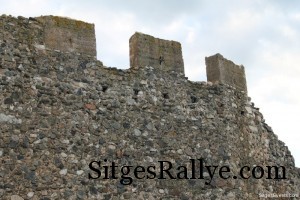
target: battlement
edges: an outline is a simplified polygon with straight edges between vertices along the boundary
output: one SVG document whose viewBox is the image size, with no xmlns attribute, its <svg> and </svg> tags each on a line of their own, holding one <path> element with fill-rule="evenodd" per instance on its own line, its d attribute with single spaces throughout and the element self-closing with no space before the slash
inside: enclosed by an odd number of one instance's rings
<svg viewBox="0 0 300 200">
<path fill-rule="evenodd" d="M 209 81 L 215 83 L 217 82 L 230 85 L 234 87 L 239 90 L 247 92 L 246 78 L 245 73 L 244 66 L 234 64 L 232 61 L 225 59 L 221 54 L 218 54 L 205 58 L 206 66 L 207 77 L 207 81 Z"/>
<path fill-rule="evenodd" d="M 55 16 L 44 16 L 26 19 L 22 17 L 14 18 L 3 15 L 0 20 L 3 30 L 0 36 L 4 40 L 11 44 L 15 43 L 15 47 L 19 44 L 24 44 L 34 47 L 39 50 L 54 50 L 62 52 L 72 52 L 96 57 L 96 46 L 95 29 L 94 24 L 92 24 L 68 18 Z M 184 64 L 180 42 L 161 39 L 143 33 L 137 32 L 129 38 L 130 58 L 130 68 L 137 70 L 149 66 L 167 72 L 174 72 L 178 74 L 184 75 Z M 244 67 L 236 65 L 233 62 L 225 59 L 220 53 L 206 58 L 207 81 L 215 83 L 222 83 L 232 86 L 241 91 L 247 92 L 246 80 Z"/>
<path fill-rule="evenodd" d="M 152 36 L 141 33 L 136 32 L 129 40 L 130 46 L 130 67 L 136 69 L 146 66 L 151 66 L 155 68 L 158 68 L 164 71 L 174 71 L 178 73 L 184 73 L 184 65 L 182 55 L 181 45 L 179 42 L 160 39 Z M 231 61 L 226 59 L 220 54 L 216 54 L 216 55 L 205 58 L 206 64 L 207 77 L 207 81 L 215 83 L 221 83 L 229 85 L 234 87 L 239 90 L 247 93 L 247 89 L 245 73 L 244 67 L 235 64 Z"/>
<path fill-rule="evenodd" d="M 84 22 L 63 17 L 53 16 L 44 16 L 33 18 L 26 18 L 19 16 L 17 19 L 10 16 L 2 15 L 0 18 L 0 40 L 5 41 L 11 45 L 27 45 L 29 48 L 34 47 L 40 50 L 54 50 L 62 52 L 73 52 L 96 57 L 96 42 L 94 24 Z"/>
<path fill-rule="evenodd" d="M 71 52 L 75 52 L 87 54 L 92 56 L 96 56 L 96 44 L 94 24 L 84 22 L 67 18 L 60 17 L 54 16 L 43 16 L 35 18 L 43 24 L 44 32 L 44 43 L 47 48 L 56 49 L 64 52 L 66 51 Z"/>
<path fill-rule="evenodd" d="M 165 71 L 173 71 L 184 74 L 184 65 L 182 56 L 181 43 L 174 41 L 170 41 L 161 39 L 148 35 L 141 33 L 137 32 L 129 39 L 130 53 L 130 68 L 137 68 L 141 67 L 150 66 L 158 68 Z"/>
</svg>

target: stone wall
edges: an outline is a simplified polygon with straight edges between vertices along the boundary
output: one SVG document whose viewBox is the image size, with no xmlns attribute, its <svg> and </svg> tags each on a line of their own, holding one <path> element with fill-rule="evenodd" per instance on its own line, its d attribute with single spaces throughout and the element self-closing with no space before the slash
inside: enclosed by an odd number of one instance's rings
<svg viewBox="0 0 300 200">
<path fill-rule="evenodd" d="M 36 19 L 43 24 L 44 32 L 44 42 L 46 47 L 49 48 L 66 52 L 66 51 L 71 52 L 77 52 L 87 54 L 96 57 L 96 43 L 94 25 L 84 22 L 67 18 L 60 17 L 54 16 L 44 16 L 36 18 Z"/>
<path fill-rule="evenodd" d="M 220 54 L 216 54 L 216 55 L 208 57 L 205 58 L 206 66 L 207 77 L 207 81 L 213 82 L 213 83 L 217 82 L 230 85 L 242 91 L 248 92 L 247 91 L 246 78 L 245 73 L 244 66 L 235 64 L 231 61 L 226 59 Z"/>
<path fill-rule="evenodd" d="M 3 15 L 0 20 L 0 39 L 10 41 L 11 45 L 15 45 L 16 50 L 20 46 L 25 45 L 29 48 L 35 48 L 39 49 L 42 54 L 46 49 L 50 50 L 54 50 L 64 52 L 75 52 L 86 55 L 96 57 L 96 43 L 94 25 L 80 21 L 67 18 L 52 16 L 45 16 L 34 18 L 30 18 L 28 19 L 23 17 L 13 18 Z"/>
<path fill-rule="evenodd" d="M 250 100 L 246 93 L 225 84 L 214 84 L 203 82 L 192 82 L 186 79 L 183 74 L 162 70 L 156 67 L 147 66 L 136 69 L 123 70 L 106 67 L 92 56 L 75 52 L 62 52 L 33 45 L 27 39 L 41 43 L 43 28 L 39 22 L 31 19 L 2 16 L 0 20 L 0 180 L 0 199 L 20 200 L 24 199 L 43 200 L 52 199 L 177 199 L 259 199 L 259 194 L 299 194 L 299 170 L 295 166 L 293 157 L 287 147 L 277 137 L 265 122 L 263 116 Z M 131 185 L 122 185 L 120 167 L 126 165 L 154 166 L 159 168 L 159 161 L 169 161 L 174 167 L 180 165 L 191 167 L 190 159 L 203 159 L 205 165 L 230 166 L 229 179 L 223 179 L 218 176 L 210 180 L 208 170 L 202 171 L 203 179 L 134 179 Z M 252 167 L 256 165 L 265 166 L 282 166 L 286 168 L 287 179 L 278 180 L 270 179 L 234 179 L 232 175 L 238 175 L 239 169 L 246 165 Z M 101 179 L 90 179 L 88 175 L 97 176 L 88 165 L 93 161 L 98 161 L 109 170 L 112 161 L 119 167 L 116 179 L 111 176 L 104 178 L 104 167 L 100 168 L 103 173 Z M 133 168 L 129 175 L 133 177 Z"/>
<path fill-rule="evenodd" d="M 130 67 L 134 68 L 138 68 L 147 66 L 151 66 L 157 68 L 159 68 L 165 71 L 173 71 L 184 74 L 184 65 L 182 56 L 181 43 L 174 41 L 170 41 L 156 38 L 152 36 L 137 32 L 129 39 L 130 47 Z"/>
</svg>

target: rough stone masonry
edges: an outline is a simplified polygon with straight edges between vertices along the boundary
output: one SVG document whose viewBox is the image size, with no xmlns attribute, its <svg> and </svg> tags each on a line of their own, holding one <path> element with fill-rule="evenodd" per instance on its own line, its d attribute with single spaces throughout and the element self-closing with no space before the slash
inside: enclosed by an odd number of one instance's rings
<svg viewBox="0 0 300 200">
<path fill-rule="evenodd" d="M 240 65 L 235 65 L 232 61 L 225 59 L 222 55 L 218 54 L 216 54 L 216 55 L 208 57 L 205 58 L 206 64 L 207 77 L 207 81 L 213 82 L 213 83 L 217 82 L 230 85 L 235 87 L 240 90 L 243 91 L 247 92 L 247 87 L 245 73 L 244 66 Z"/>
<path fill-rule="evenodd" d="M 138 69 L 138 68 L 146 66 L 151 66 L 156 67 L 164 71 L 169 71 L 169 72 L 173 71 L 175 72 L 184 74 L 184 65 L 182 55 L 181 44 L 175 41 L 171 41 L 155 38 L 152 36 L 137 32 L 129 39 L 130 47 L 130 67 Z"/>
<path fill-rule="evenodd" d="M 131 68 L 124 70 L 106 67 L 96 59 L 94 26 L 80 21 L 52 16 L 34 18 L 14 17 L 3 15 L 0 18 L 0 186 L 0 199 L 10 199 L 14 200 L 31 199 L 38 200 L 59 199 L 258 199 L 263 195 L 299 195 L 299 169 L 295 167 L 294 160 L 287 146 L 281 142 L 266 123 L 262 115 L 247 95 L 243 68 L 235 69 L 235 65 L 218 54 L 206 60 L 208 77 L 212 82 L 192 82 L 185 78 L 180 43 L 155 38 L 137 32 L 130 40 Z M 210 177 L 210 172 L 206 169 L 201 173 L 202 179 L 171 179 L 166 175 L 167 179 L 134 179 L 131 185 L 125 185 L 120 182 L 120 172 L 117 179 L 111 178 L 89 179 L 89 175 L 96 176 L 89 166 L 92 161 L 100 162 L 104 165 L 113 162 L 118 166 L 130 165 L 135 166 L 155 166 L 158 170 L 160 161 L 167 161 L 174 166 L 185 166 L 191 168 L 191 159 L 201 159 L 208 166 L 225 166 L 231 169 L 226 180 L 218 176 Z M 286 175 L 286 179 L 260 179 L 235 177 L 243 166 L 284 166 L 286 170 L 278 172 L 278 176 Z M 201 164 L 197 162 L 195 168 L 199 168 Z M 186 176 L 192 177 L 190 170 Z M 239 76 L 235 78 L 227 79 L 232 76 Z"/>
<path fill-rule="evenodd" d="M 76 20 L 71 20 L 71 19 L 54 16 L 43 16 L 36 18 L 42 25 L 44 34 L 44 42 L 45 46 L 52 49 L 56 49 L 65 52 L 73 52 L 83 53 L 92 56 L 96 56 L 96 43 L 94 26 L 95 25 Z"/>
</svg>

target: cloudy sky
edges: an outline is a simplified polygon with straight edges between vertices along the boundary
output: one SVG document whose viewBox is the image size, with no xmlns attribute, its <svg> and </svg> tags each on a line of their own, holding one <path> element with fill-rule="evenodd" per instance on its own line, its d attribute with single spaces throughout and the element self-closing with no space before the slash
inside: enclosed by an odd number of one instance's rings
<svg viewBox="0 0 300 200">
<path fill-rule="evenodd" d="M 282 141 L 288 146 L 296 161 L 296 166 L 300 167 L 300 79 L 300 1 L 296 0 L 283 1 L 277 0 L 197 0 L 178 1 L 174 0 L 111 0 L 107 1 L 101 0 L 78 1 L 74 0 L 31 0 L 27 1 L 15 0 L 0 0 L 0 14 L 9 14 L 17 16 L 33 17 L 43 15 L 59 15 L 94 23 L 96 27 L 97 47 L 97 57 L 107 66 L 122 68 L 129 68 L 129 47 L 128 40 L 135 31 L 143 32 L 161 38 L 179 41 L 182 45 L 186 76 L 192 81 L 206 81 L 206 75 L 204 57 L 219 53 L 238 64 L 243 64 L 245 67 L 248 85 L 248 92 L 256 106 L 260 108 L 267 122 Z"/>
</svg>

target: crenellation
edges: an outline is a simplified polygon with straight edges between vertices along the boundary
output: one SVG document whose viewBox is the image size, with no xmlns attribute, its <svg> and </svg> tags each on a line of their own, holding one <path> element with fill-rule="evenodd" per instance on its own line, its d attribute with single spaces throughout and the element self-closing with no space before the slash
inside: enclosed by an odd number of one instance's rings
<svg viewBox="0 0 300 200">
<path fill-rule="evenodd" d="M 244 66 L 235 64 L 231 61 L 226 59 L 220 54 L 218 54 L 205 58 L 206 66 L 207 77 L 207 81 L 209 81 L 215 83 L 217 82 L 230 85 L 238 89 L 238 90 L 245 91 L 247 94 L 247 89 L 245 71 Z"/>
<path fill-rule="evenodd" d="M 18 44 L 26 45 L 30 48 L 38 47 L 40 49 L 42 48 L 46 50 L 48 49 L 53 51 L 55 50 L 63 52 L 75 52 L 92 56 L 96 58 L 96 43 L 94 25 L 89 23 L 84 22 L 67 18 L 54 16 L 43 16 L 29 19 L 22 17 L 15 18 L 7 16 L 2 16 L 0 20 L 0 39 L 10 42 L 11 45 L 20 45 Z"/>
<path fill-rule="evenodd" d="M 46 47 L 51 49 L 58 50 L 65 52 L 65 51 L 82 53 L 96 57 L 96 40 L 95 35 L 94 24 L 91 24 L 77 20 L 62 17 L 52 16 L 43 16 L 35 18 L 35 19 L 42 23 L 44 31 L 44 42 Z"/>
<path fill-rule="evenodd" d="M 160 69 L 164 71 L 173 71 L 184 74 L 184 65 L 182 56 L 181 43 L 174 41 L 170 41 L 156 38 L 152 36 L 137 32 L 129 39 L 130 53 L 130 68 L 138 68 L 147 66 L 151 66 Z"/>
</svg>

